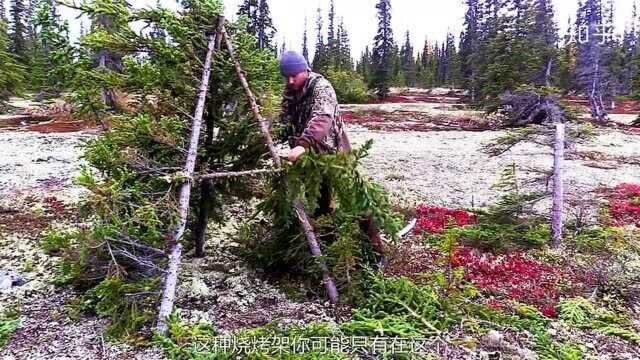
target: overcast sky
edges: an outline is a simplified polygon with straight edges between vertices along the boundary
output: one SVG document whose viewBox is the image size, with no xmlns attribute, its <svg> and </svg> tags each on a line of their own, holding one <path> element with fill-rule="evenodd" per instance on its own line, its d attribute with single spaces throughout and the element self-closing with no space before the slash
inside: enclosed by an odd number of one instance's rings
<svg viewBox="0 0 640 360">
<path fill-rule="evenodd" d="M 448 31 L 458 36 L 462 28 L 465 7 L 462 0 L 391 0 L 392 10 L 392 26 L 397 42 L 403 42 L 405 32 L 409 29 L 414 48 L 421 49 L 425 39 L 442 42 L 445 38 Z M 269 0 L 274 24 L 278 31 L 277 37 L 278 45 L 285 41 L 288 49 L 300 51 L 305 18 L 306 16 L 310 50 L 312 53 L 316 38 L 315 21 L 318 7 L 322 8 L 325 18 L 330 0 Z M 378 0 L 335 0 L 335 9 L 338 17 L 342 17 L 350 36 L 353 56 L 357 58 L 367 45 L 371 44 L 377 28 L 377 22 L 375 5 Z M 566 32 L 568 16 L 575 18 L 577 0 L 553 0 L 561 36 Z M 633 0 L 615 0 L 617 32 L 622 32 L 629 22 Z M 62 9 L 63 16 L 71 21 L 72 35 L 79 33 L 80 21 L 76 19 L 73 11 Z M 225 12 L 228 18 L 234 18 L 240 0 L 225 0 Z M 155 5 L 156 0 L 129 0 L 135 7 L 143 7 Z M 176 0 L 159 0 L 163 6 L 176 9 Z M 8 4 L 9 0 L 0 0 Z"/>
</svg>

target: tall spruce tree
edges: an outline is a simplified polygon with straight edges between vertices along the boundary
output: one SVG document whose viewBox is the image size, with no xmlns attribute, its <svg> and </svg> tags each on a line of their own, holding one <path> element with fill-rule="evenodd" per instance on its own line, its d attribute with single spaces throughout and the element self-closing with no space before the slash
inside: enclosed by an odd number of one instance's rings
<svg viewBox="0 0 640 360">
<path fill-rule="evenodd" d="M 324 72 L 328 68 L 329 64 L 329 59 L 326 45 L 324 41 L 323 28 L 323 22 L 322 13 L 320 7 L 317 9 L 316 28 L 317 34 L 315 48 L 314 57 L 312 65 L 314 71 L 320 72 Z"/>
<path fill-rule="evenodd" d="M 335 7 L 334 0 L 330 0 L 330 3 L 328 15 L 328 20 L 327 41 L 326 46 L 327 56 L 329 59 L 330 65 L 336 65 L 336 61 L 338 49 L 337 42 L 338 40 L 336 35 L 335 18 Z"/>
<path fill-rule="evenodd" d="M 81 20 L 80 25 L 80 38 L 84 37 L 87 33 L 87 30 L 85 24 L 83 20 Z"/>
<path fill-rule="evenodd" d="M 342 70 L 349 71 L 353 71 L 353 61 L 351 55 L 351 48 L 349 36 L 348 32 L 345 27 L 342 18 L 338 26 L 336 48 L 337 46 L 335 66 Z"/>
<path fill-rule="evenodd" d="M 257 33 L 258 47 L 261 49 L 269 49 L 274 50 L 275 48 L 273 41 L 274 36 L 276 31 L 274 27 L 270 12 L 269 6 L 267 0 L 260 0 L 258 9 L 257 28 Z"/>
<path fill-rule="evenodd" d="M 572 23 L 571 17 L 568 17 L 567 32 L 565 35 L 561 52 L 558 59 L 557 80 L 557 86 L 567 92 L 574 90 L 575 86 L 574 78 L 576 65 L 577 43 L 577 37 L 576 30 Z"/>
<path fill-rule="evenodd" d="M 18 60 L 11 51 L 11 43 L 8 35 L 6 22 L 0 20 L 0 104 L 10 96 L 19 93 L 22 89 L 26 74 L 24 66 L 20 64 Z"/>
<path fill-rule="evenodd" d="M 417 82 L 416 69 L 416 65 L 414 61 L 414 50 L 410 40 L 410 33 L 407 29 L 405 36 L 405 42 L 402 47 L 400 51 L 401 62 L 405 85 L 411 87 L 415 87 Z"/>
<path fill-rule="evenodd" d="M 472 102 L 475 102 L 475 96 L 478 91 L 477 77 L 478 73 L 478 66 L 477 52 L 479 44 L 480 9 L 481 5 L 479 0 L 466 0 L 467 10 L 465 14 L 464 29 L 460 41 L 460 48 L 459 52 L 460 56 L 461 73 L 463 81 L 463 86 L 469 90 Z M 425 60 L 423 52 L 423 62 Z"/>
<path fill-rule="evenodd" d="M 128 27 L 128 18 L 121 15 L 131 7 L 126 0 L 101 0 L 100 5 L 106 6 L 105 9 L 92 15 L 91 31 L 89 35 L 94 34 L 108 37 L 121 32 L 123 28 Z M 123 54 L 110 48 L 106 47 L 95 47 L 93 57 L 98 68 L 106 72 L 111 72 L 120 73 L 123 69 Z M 107 109 L 116 110 L 117 106 L 117 101 L 114 88 L 109 83 L 105 82 L 102 91 L 102 102 Z M 121 11 L 108 11 L 110 6 Z"/>
<path fill-rule="evenodd" d="M 621 73 L 620 80 L 623 95 L 624 94 L 632 94 L 635 89 L 634 83 L 640 68 L 640 44 L 638 40 L 638 25 L 637 21 L 638 17 L 637 4 L 635 0 L 632 6 L 632 17 L 629 28 L 625 32 L 622 43 L 622 47 L 624 67 Z"/>
<path fill-rule="evenodd" d="M 374 47 L 372 51 L 372 87 L 380 98 L 385 98 L 389 93 L 389 89 L 391 84 L 393 67 L 394 67 L 395 46 L 393 38 L 393 33 L 391 25 L 391 5 L 390 0 L 379 0 L 376 6 L 378 13 L 378 29 L 377 34 L 374 39 Z"/>
<path fill-rule="evenodd" d="M 533 51 L 533 58 L 535 59 L 536 65 L 539 69 L 534 71 L 533 82 L 539 85 L 552 86 L 552 73 L 558 64 L 558 52 L 557 48 L 558 34 L 554 21 L 554 10 L 551 0 L 534 0 L 533 5 L 533 22 L 532 27 L 529 33 L 530 40 L 528 44 L 531 51 Z"/>
<path fill-rule="evenodd" d="M 422 87 L 428 88 L 432 87 L 436 85 L 436 80 L 435 78 L 437 62 L 435 56 L 436 56 L 435 52 L 434 47 L 426 38 L 425 40 L 420 58 L 421 66 L 422 71 L 419 78 L 419 82 Z"/>
<path fill-rule="evenodd" d="M 246 17 L 247 21 L 246 27 L 246 31 L 251 34 L 257 36 L 258 32 L 259 4 L 258 0 L 243 0 L 238 9 L 237 15 L 241 17 Z"/>
<path fill-rule="evenodd" d="M 368 83 L 370 82 L 371 68 L 371 54 L 368 46 L 366 46 L 364 51 L 361 55 L 361 57 L 357 64 L 356 68 L 356 72 L 361 75 L 365 82 Z"/>
<path fill-rule="evenodd" d="M 601 0 L 586 0 L 583 5 L 578 11 L 584 28 L 588 36 L 580 41 L 578 45 L 578 50 L 576 76 L 576 81 L 579 88 L 582 91 L 588 96 L 591 108 L 592 116 L 601 122 L 607 121 L 607 114 L 605 108 L 605 102 L 610 96 L 610 87 L 611 75 L 609 70 L 610 50 L 606 44 L 606 32 L 601 30 L 605 28 Z"/>
<path fill-rule="evenodd" d="M 56 3 L 52 0 L 41 0 L 35 10 L 33 25 L 38 35 L 37 42 L 37 50 L 34 51 L 34 56 L 32 62 L 32 73 L 42 72 L 42 78 L 38 79 L 39 76 L 33 76 L 34 80 L 32 84 L 38 92 L 38 97 L 41 98 L 46 95 L 58 95 L 63 88 L 67 77 L 63 68 L 72 60 L 72 51 L 68 36 L 68 23 L 61 20 L 56 8 Z"/>
<path fill-rule="evenodd" d="M 443 80 L 445 84 L 449 86 L 454 87 L 460 82 L 460 65 L 456 48 L 454 35 L 448 32 L 445 44 L 443 56 L 444 58 L 443 60 L 446 65 L 445 67 L 444 78 Z"/>
<path fill-rule="evenodd" d="M 156 23 L 151 24 L 151 30 L 149 36 L 153 39 L 160 41 L 166 41 L 166 39 L 167 35 L 165 30 L 160 26 Z M 160 0 L 156 0 L 156 8 L 158 9 L 162 9 L 161 5 Z M 81 22 L 81 34 L 83 25 Z"/>
<path fill-rule="evenodd" d="M 273 38 L 276 32 L 272 20 L 269 7 L 267 0 L 243 0 L 238 9 L 237 15 L 245 17 L 247 18 L 246 31 L 250 34 L 256 36 L 258 49 L 270 49 L 275 52 L 277 49 L 277 45 L 273 44 Z"/>
<path fill-rule="evenodd" d="M 307 18 L 305 17 L 304 23 L 304 27 L 302 45 L 302 54 L 308 64 L 309 62 L 309 58 L 308 41 L 307 22 Z"/>
<path fill-rule="evenodd" d="M 11 6 L 10 10 L 11 16 L 11 51 L 23 62 L 27 62 L 27 45 L 26 41 L 27 33 L 27 29 L 25 15 L 26 17 L 26 8 L 23 0 L 11 0 Z"/>
<path fill-rule="evenodd" d="M 36 36 L 36 32 L 35 27 L 33 21 L 35 17 L 37 6 L 38 8 L 40 0 L 27 0 L 25 6 L 26 4 L 25 17 L 24 15 L 26 26 L 26 30 L 27 48 L 33 53 L 34 44 L 37 41 Z"/>
<path fill-rule="evenodd" d="M 6 13 L 5 0 L 0 0 L 0 21 L 4 21 L 6 24 L 7 20 Z"/>
</svg>

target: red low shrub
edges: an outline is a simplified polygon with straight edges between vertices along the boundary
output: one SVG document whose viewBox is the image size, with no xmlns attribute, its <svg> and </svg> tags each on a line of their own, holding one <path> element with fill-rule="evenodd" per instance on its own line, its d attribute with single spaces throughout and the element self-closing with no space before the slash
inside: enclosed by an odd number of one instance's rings
<svg viewBox="0 0 640 360">
<path fill-rule="evenodd" d="M 557 316 L 556 305 L 560 299 L 561 295 L 574 295 L 588 280 L 588 276 L 579 276 L 580 270 L 569 268 L 563 269 L 535 260 L 520 252 L 499 256 L 488 254 L 480 254 L 470 247 L 459 247 L 454 253 L 451 259 L 452 266 L 465 268 L 465 278 L 481 290 L 503 299 L 516 301 L 536 306 L 545 316 L 552 317 Z M 492 299 L 490 306 L 498 310 L 503 306 L 499 300 Z"/>
<path fill-rule="evenodd" d="M 414 232 L 420 234 L 425 232 L 435 234 L 442 233 L 443 231 L 451 226 L 458 226 L 458 227 L 477 223 L 477 218 L 475 215 L 463 210 L 457 210 L 439 207 L 424 205 L 419 205 L 416 210 L 417 222 Z"/>
<path fill-rule="evenodd" d="M 613 225 L 616 226 L 633 225 L 640 226 L 640 184 L 632 184 L 624 183 L 615 187 L 610 194 L 609 202 L 610 204 L 609 209 Z"/>
</svg>

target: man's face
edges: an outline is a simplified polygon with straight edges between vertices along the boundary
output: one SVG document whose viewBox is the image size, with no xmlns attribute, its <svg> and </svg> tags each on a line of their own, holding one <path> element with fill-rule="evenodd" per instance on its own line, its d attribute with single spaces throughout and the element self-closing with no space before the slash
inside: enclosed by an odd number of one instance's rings
<svg viewBox="0 0 640 360">
<path fill-rule="evenodd" d="M 287 85 L 288 88 L 294 90 L 294 91 L 298 91 L 303 87 L 305 83 L 308 78 L 308 71 L 303 71 L 294 76 L 287 76 L 285 77 Z"/>
</svg>

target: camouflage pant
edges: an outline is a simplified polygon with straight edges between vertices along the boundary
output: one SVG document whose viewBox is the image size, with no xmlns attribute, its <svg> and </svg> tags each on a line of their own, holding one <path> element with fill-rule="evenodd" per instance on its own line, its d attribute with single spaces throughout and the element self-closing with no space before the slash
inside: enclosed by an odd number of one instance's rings
<svg viewBox="0 0 640 360">
<path fill-rule="evenodd" d="M 384 255 L 384 245 L 379 231 L 372 216 L 368 216 L 368 217 L 360 221 L 360 229 L 368 236 L 373 249 L 378 255 Z M 315 218 L 325 215 L 331 214 L 335 209 L 335 202 L 332 195 L 331 184 L 325 179 L 321 185 L 320 193 L 320 197 L 318 201 L 318 206 L 314 214 Z"/>
</svg>

